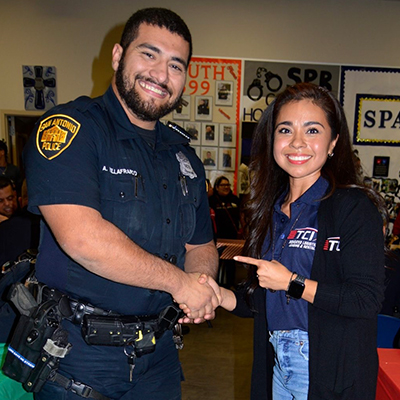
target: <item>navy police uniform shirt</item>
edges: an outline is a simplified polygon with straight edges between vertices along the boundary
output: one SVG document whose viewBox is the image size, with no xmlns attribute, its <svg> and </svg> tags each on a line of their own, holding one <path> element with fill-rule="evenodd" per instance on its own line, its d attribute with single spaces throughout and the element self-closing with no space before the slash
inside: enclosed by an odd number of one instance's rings
<svg viewBox="0 0 400 400">
<path fill-rule="evenodd" d="M 291 204 L 291 219 L 280 210 L 286 195 L 286 192 L 275 203 L 273 219 L 274 224 L 273 235 L 274 242 L 263 258 L 267 260 L 276 260 L 290 270 L 308 278 L 310 277 L 314 257 L 318 231 L 318 221 L 317 217 L 320 201 L 325 195 L 329 185 L 325 179 L 320 177 L 301 197 Z M 302 299 L 291 299 L 288 305 L 285 290 L 273 292 L 267 291 L 266 299 L 268 327 L 270 331 L 300 329 L 308 332 L 308 303 Z M 269 243 L 269 239 L 265 240 L 263 247 L 265 252 Z"/>
<path fill-rule="evenodd" d="M 138 245 L 147 251 L 184 269 L 185 244 L 203 244 L 213 239 L 210 220 L 203 165 L 185 138 L 158 122 L 156 126 L 156 142 L 154 150 L 145 142 L 130 122 L 111 87 L 103 96 L 93 100 L 86 97 L 81 97 L 72 102 L 54 108 L 39 121 L 24 152 L 29 194 L 29 211 L 39 213 L 38 205 L 73 204 L 90 207 L 98 210 L 105 219 L 113 223 Z M 43 224 L 41 236 L 40 250 L 36 266 L 38 280 L 58 289 L 74 298 L 89 302 L 98 307 L 132 315 L 156 314 L 173 301 L 168 293 L 140 288 L 113 282 L 92 273 L 73 261 L 60 249 L 47 225 Z"/>
</svg>

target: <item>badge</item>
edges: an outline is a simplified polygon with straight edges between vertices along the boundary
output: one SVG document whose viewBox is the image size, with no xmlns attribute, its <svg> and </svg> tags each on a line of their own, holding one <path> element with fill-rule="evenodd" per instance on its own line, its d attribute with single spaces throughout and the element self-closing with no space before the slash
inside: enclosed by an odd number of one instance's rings
<svg viewBox="0 0 400 400">
<path fill-rule="evenodd" d="M 193 179 L 197 177 L 197 175 L 193 169 L 187 157 L 180 151 L 181 152 L 176 153 L 176 157 L 180 164 L 180 170 L 183 175 L 187 176 L 191 179 Z"/>
<path fill-rule="evenodd" d="M 36 135 L 36 145 L 38 150 L 43 156 L 49 160 L 53 159 L 62 153 L 70 145 L 77 134 L 81 126 L 82 125 L 68 115 L 57 114 L 46 118 L 41 122 Z"/>
</svg>

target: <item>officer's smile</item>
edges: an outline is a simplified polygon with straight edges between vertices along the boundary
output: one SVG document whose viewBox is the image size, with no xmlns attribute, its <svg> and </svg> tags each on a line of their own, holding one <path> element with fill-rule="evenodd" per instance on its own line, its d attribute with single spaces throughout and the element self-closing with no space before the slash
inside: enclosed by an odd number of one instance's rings
<svg viewBox="0 0 400 400">
<path fill-rule="evenodd" d="M 148 81 L 139 80 L 138 82 L 141 88 L 143 88 L 145 92 L 155 95 L 160 98 L 165 98 L 168 94 L 169 96 L 169 91 L 160 87 L 159 85 L 156 85 Z"/>
</svg>

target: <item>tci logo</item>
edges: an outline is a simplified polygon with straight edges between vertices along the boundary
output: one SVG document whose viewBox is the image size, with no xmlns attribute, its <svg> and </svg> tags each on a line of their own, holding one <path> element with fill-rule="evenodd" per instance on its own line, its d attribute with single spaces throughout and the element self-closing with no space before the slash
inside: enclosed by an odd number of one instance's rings
<svg viewBox="0 0 400 400">
<path fill-rule="evenodd" d="M 340 237 L 329 237 L 331 238 L 327 238 L 324 244 L 323 250 L 328 251 L 340 251 Z"/>
</svg>

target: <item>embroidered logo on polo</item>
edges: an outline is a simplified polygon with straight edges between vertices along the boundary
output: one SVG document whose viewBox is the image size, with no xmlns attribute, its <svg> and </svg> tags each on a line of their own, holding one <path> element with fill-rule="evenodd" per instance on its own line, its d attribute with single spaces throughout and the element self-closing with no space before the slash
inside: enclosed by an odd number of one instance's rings
<svg viewBox="0 0 400 400">
<path fill-rule="evenodd" d="M 298 228 L 290 231 L 289 235 L 287 237 L 288 244 L 286 245 L 290 248 L 297 248 L 309 250 L 315 250 L 318 230 L 310 227 L 306 227 L 304 228 Z"/>
<path fill-rule="evenodd" d="M 193 179 L 197 177 L 197 175 L 193 169 L 190 162 L 186 156 L 180 151 L 181 152 L 176 153 L 176 157 L 178 161 L 180 164 L 180 170 L 183 175 L 187 176 L 191 179 Z"/>
<path fill-rule="evenodd" d="M 324 244 L 323 250 L 326 251 L 340 251 L 340 237 L 329 237 L 331 238 L 327 238 Z"/>
<path fill-rule="evenodd" d="M 75 137 L 79 131 L 81 124 L 69 116 L 60 114 L 56 114 L 44 119 L 39 126 L 36 137 L 36 143 L 38 151 L 47 159 L 51 160 L 58 156 L 69 147 Z"/>
</svg>

